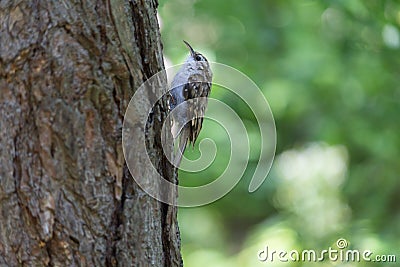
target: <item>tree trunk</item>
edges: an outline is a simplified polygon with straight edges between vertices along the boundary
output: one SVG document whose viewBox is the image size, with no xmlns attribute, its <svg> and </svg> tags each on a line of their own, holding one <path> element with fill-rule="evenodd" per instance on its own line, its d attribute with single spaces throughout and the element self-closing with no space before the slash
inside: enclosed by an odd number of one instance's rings
<svg viewBox="0 0 400 267">
<path fill-rule="evenodd" d="M 122 151 L 121 134 L 124 113 L 135 90 L 148 78 L 163 68 L 163 62 L 156 12 L 157 0 L 61 1 L 8 1 L 0 2 L 0 228 L 0 266 L 181 266 L 179 233 L 176 218 L 176 208 L 156 201 L 143 192 L 132 179 L 126 167 Z M 163 155 L 160 143 L 155 140 L 159 135 L 161 125 L 149 120 L 149 154 L 159 171 L 170 181 L 175 181 L 176 174 Z M 155 109 L 164 118 L 165 103 L 161 101 Z"/>
</svg>

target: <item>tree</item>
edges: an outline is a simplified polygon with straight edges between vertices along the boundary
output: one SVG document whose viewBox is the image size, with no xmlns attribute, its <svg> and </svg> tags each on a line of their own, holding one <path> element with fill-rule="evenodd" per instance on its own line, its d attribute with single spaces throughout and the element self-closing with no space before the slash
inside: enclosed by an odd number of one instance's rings
<svg viewBox="0 0 400 267">
<path fill-rule="evenodd" d="M 181 266 L 180 244 L 176 218 L 176 208 L 156 201 L 143 192 L 132 179 L 126 167 L 122 151 L 121 131 L 125 110 L 134 91 L 145 80 L 163 68 L 163 63 L 156 11 L 158 4 L 156 0 L 124 1 L 35 1 L 2 1 L 0 8 L 0 166 L 0 264 L 11 266 L 23 265 L 36 266 Z M 175 181 L 176 173 L 163 155 L 161 146 L 158 141 L 161 124 L 149 121 L 149 154 L 158 170 L 171 181 Z M 153 110 L 164 118 L 165 103 L 161 101 Z"/>
</svg>

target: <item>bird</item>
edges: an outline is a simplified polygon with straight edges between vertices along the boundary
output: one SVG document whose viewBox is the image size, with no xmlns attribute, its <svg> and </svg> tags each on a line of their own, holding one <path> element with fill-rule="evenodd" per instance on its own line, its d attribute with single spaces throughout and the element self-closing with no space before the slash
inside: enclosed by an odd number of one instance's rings
<svg viewBox="0 0 400 267">
<path fill-rule="evenodd" d="M 183 41 L 189 50 L 189 55 L 172 80 L 170 88 L 169 101 L 169 109 L 171 113 L 172 121 L 171 131 L 174 142 L 178 144 L 174 159 L 174 166 L 179 167 L 182 157 L 188 143 L 194 145 L 201 130 L 205 111 L 207 107 L 208 99 L 211 90 L 213 74 L 208 61 L 204 55 L 194 50 L 188 42 Z"/>
</svg>

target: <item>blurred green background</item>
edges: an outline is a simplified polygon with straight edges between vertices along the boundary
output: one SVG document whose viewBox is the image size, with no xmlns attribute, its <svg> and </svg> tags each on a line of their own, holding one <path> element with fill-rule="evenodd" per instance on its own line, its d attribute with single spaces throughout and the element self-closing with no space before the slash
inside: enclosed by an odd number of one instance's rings
<svg viewBox="0 0 400 267">
<path fill-rule="evenodd" d="M 224 1 L 208 0 L 160 0 L 159 13 L 166 65 L 182 63 L 188 53 L 181 39 L 189 41 L 195 49 L 206 55 L 209 60 L 227 64 L 245 73 L 259 86 L 269 103 L 275 117 L 278 143 L 275 160 L 270 174 L 260 189 L 254 193 L 248 193 L 247 188 L 257 157 L 252 157 L 244 178 L 228 195 L 216 202 L 199 208 L 180 208 L 179 213 L 183 258 L 186 266 L 399 266 L 394 263 L 354 262 L 343 263 L 326 261 L 313 264 L 305 262 L 260 262 L 256 255 L 267 246 L 271 249 L 313 249 L 320 251 L 336 244 L 338 238 L 346 238 L 351 249 L 370 250 L 375 254 L 394 254 L 400 263 L 400 2 L 391 0 L 371 0 L 367 1 L 349 0 L 334 1 L 298 0 L 283 1 L 239 0 Z M 181 184 L 198 184 L 220 174 L 226 166 L 225 148 L 229 140 L 224 131 L 216 130 L 218 126 L 206 120 L 200 139 L 219 132 L 221 137 L 215 139 L 219 152 L 216 162 L 204 171 L 196 174 L 180 172 Z M 248 109 L 233 105 L 245 123 L 250 135 L 258 134 L 257 125 Z M 235 103 L 226 92 L 214 88 L 210 96 L 230 103 Z M 198 151 L 189 149 L 187 156 L 198 157 Z"/>
</svg>

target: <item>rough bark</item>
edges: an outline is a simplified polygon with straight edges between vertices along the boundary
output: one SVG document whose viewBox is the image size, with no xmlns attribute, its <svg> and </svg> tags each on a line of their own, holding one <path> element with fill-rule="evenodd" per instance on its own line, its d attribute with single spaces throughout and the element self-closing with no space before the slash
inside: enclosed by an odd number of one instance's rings
<svg viewBox="0 0 400 267">
<path fill-rule="evenodd" d="M 179 236 L 176 219 L 176 209 L 158 202 L 145 194 L 131 178 L 124 161 L 121 140 L 121 130 L 125 110 L 134 91 L 145 80 L 161 69 L 163 64 L 156 12 L 157 0 L 61 1 L 9 1 L 0 2 L 0 266 L 182 266 L 179 250 Z M 158 139 L 161 124 L 149 121 L 149 154 L 161 173 L 171 181 L 175 180 L 176 175 L 163 156 Z M 154 111 L 164 118 L 165 103 L 160 102 Z"/>
</svg>

